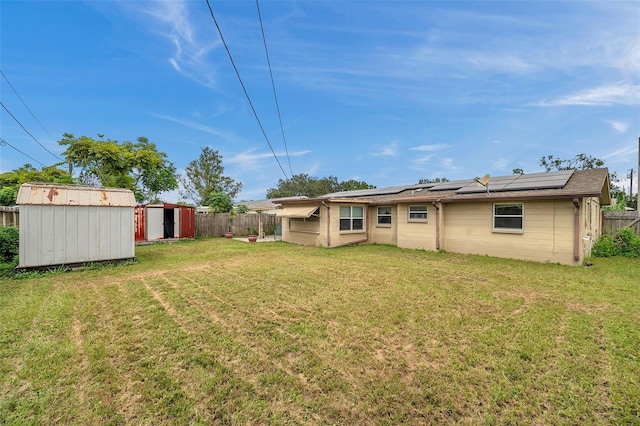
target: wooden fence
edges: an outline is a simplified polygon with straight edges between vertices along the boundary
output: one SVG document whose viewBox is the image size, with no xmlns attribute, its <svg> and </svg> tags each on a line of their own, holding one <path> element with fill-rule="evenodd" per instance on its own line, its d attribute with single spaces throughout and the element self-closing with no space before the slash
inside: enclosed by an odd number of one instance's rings
<svg viewBox="0 0 640 426">
<path fill-rule="evenodd" d="M 234 235 L 243 236 L 252 234 L 257 235 L 258 233 L 260 216 L 262 217 L 263 231 L 266 235 L 274 235 L 277 225 L 281 224 L 281 219 L 275 215 L 262 213 L 258 214 L 237 214 L 234 220 L 230 222 L 229 213 L 217 213 L 215 214 L 196 214 L 196 237 L 216 237 L 223 236 L 225 232 L 231 231 Z"/>
<path fill-rule="evenodd" d="M 19 226 L 19 212 L 18 208 L 14 207 L 10 207 L 0 206 L 0 226 Z"/>
<path fill-rule="evenodd" d="M 260 213 L 262 214 L 237 214 L 235 219 L 231 222 L 229 218 L 230 213 L 218 213 L 216 214 L 196 214 L 196 236 L 201 237 L 219 237 L 231 229 L 234 235 L 243 236 L 253 234 L 258 234 L 260 216 L 262 216 L 263 232 L 267 235 L 274 235 L 277 225 L 281 224 L 281 219 L 272 214 Z M 19 212 L 18 208 L 0 206 L 0 226 L 19 226 Z"/>
<path fill-rule="evenodd" d="M 604 220 L 603 224 L 605 233 L 615 233 L 620 229 L 626 227 L 633 227 L 635 234 L 640 234 L 640 217 L 638 211 L 629 211 L 627 212 L 604 212 Z"/>
</svg>

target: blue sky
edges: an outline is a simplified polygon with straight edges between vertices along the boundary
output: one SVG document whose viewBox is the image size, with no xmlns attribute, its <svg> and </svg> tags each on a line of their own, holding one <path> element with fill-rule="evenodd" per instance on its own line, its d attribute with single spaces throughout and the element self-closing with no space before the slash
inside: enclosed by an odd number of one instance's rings
<svg viewBox="0 0 640 426">
<path fill-rule="evenodd" d="M 38 162 L 7 146 L 0 146 L 0 172 L 10 171 L 27 163 L 52 165 L 63 151 L 57 142 L 65 132 L 124 141 L 146 136 L 168 155 L 180 173 L 207 145 L 221 153 L 226 174 L 244 184 L 238 200 L 261 199 L 287 175 L 303 173 L 318 177 L 336 176 L 340 180 L 357 179 L 381 187 L 415 183 L 421 178 L 447 177 L 452 180 L 485 175 L 509 175 L 515 167 L 531 173 L 541 171 L 538 158 L 548 155 L 569 159 L 582 152 L 603 159 L 628 189 L 627 173 L 638 168 L 638 138 L 640 134 L 640 2 L 472 1 L 261 1 L 260 6 L 286 141 L 282 138 L 255 1 L 211 1 L 211 6 L 278 161 L 274 157 L 247 102 L 204 0 L 183 2 L 109 1 L 1 1 L 0 6 L 0 68 L 35 116 L 31 114 L 2 77 L 0 100 L 45 148 L 34 141 L 3 108 L 0 112 L 0 137 Z M 177 192 L 162 194 L 165 201 L 179 201 Z"/>
</svg>

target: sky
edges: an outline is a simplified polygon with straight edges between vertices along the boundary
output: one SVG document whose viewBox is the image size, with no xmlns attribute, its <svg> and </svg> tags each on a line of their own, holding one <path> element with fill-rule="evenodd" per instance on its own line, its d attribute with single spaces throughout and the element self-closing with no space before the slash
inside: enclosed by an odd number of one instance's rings
<svg viewBox="0 0 640 426">
<path fill-rule="evenodd" d="M 59 162 L 65 149 L 57 143 L 64 134 L 134 141 L 145 135 L 174 164 L 179 174 L 208 146 L 221 154 L 225 174 L 244 184 L 237 201 L 265 199 L 267 190 L 296 174 L 363 181 L 377 188 L 416 183 L 421 179 L 466 179 L 485 175 L 506 176 L 518 167 L 529 173 L 544 171 L 538 161 L 547 154 L 565 160 L 582 153 L 602 159 L 628 192 L 630 169 L 634 169 L 633 192 L 637 192 L 638 142 L 640 135 L 640 1 L 259 1 L 211 1 L 211 9 L 242 80 L 238 79 L 206 1 L 4 1 L 0 2 L 0 138 L 0 174 L 30 163 L 38 168 Z M 167 203 L 183 200 L 178 191 L 160 194 Z"/>
</svg>

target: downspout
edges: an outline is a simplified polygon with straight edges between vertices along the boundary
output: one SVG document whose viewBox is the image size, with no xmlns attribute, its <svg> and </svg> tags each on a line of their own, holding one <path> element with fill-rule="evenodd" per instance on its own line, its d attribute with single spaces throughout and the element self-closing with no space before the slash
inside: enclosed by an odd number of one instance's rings
<svg viewBox="0 0 640 426">
<path fill-rule="evenodd" d="M 327 208 L 327 246 L 330 247 L 331 247 L 330 240 L 330 227 L 331 223 L 330 219 L 330 207 L 323 201 L 322 200 L 321 205 Z"/>
<path fill-rule="evenodd" d="M 440 213 L 439 211 L 440 209 L 437 204 L 436 201 L 433 201 L 432 204 L 436 211 L 436 242 L 435 247 L 436 245 L 436 250 L 440 250 Z"/>
<path fill-rule="evenodd" d="M 579 249 L 580 241 L 580 204 L 578 198 L 573 198 L 573 203 L 575 208 L 574 223 L 574 260 L 579 262 L 580 258 L 580 253 Z"/>
</svg>

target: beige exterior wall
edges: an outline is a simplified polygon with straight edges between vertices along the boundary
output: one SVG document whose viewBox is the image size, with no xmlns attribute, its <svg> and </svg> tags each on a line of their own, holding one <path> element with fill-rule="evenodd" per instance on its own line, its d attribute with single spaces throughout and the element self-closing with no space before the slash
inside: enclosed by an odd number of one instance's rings
<svg viewBox="0 0 640 426">
<path fill-rule="evenodd" d="M 318 245 L 322 245 L 322 238 L 323 230 L 326 229 L 326 208 L 320 205 L 320 216 L 319 220 L 315 219 L 297 219 L 282 217 L 282 237 L 283 241 L 295 244 L 316 246 Z M 303 207 L 307 205 L 297 205 L 295 206 Z M 314 205 L 309 205 L 310 207 Z"/>
<path fill-rule="evenodd" d="M 427 207 L 427 221 L 409 221 L 409 204 L 403 204 L 397 206 L 397 216 L 394 216 L 397 222 L 397 244 L 399 247 L 416 249 L 433 250 L 437 250 L 436 239 L 436 210 L 433 205 L 421 203 L 415 205 L 422 205 Z"/>
<path fill-rule="evenodd" d="M 378 224 L 378 206 L 369 207 L 369 216 L 370 220 L 369 225 L 369 242 L 372 243 L 397 245 L 397 233 L 398 221 L 397 206 L 393 205 L 379 207 L 391 207 L 391 225 L 383 224 Z"/>
<path fill-rule="evenodd" d="M 427 221 L 408 221 L 409 204 L 391 206 L 392 225 L 377 225 L 377 206 L 368 206 L 358 203 L 332 203 L 320 206 L 320 220 L 296 220 L 283 218 L 283 240 L 295 244 L 335 247 L 355 243 L 376 243 L 393 244 L 404 248 L 438 250 L 436 220 L 440 220 L 440 249 L 451 252 L 482 255 L 575 265 L 581 265 L 585 258 L 590 256 L 593 245 L 601 235 L 602 223 L 601 208 L 598 197 L 580 199 L 578 248 L 579 246 L 579 261 L 574 259 L 575 208 L 572 200 L 510 201 L 506 204 L 523 203 L 523 231 L 511 231 L 493 230 L 493 201 L 439 204 L 439 215 L 432 204 L 419 204 L 427 206 Z M 364 210 L 364 231 L 340 231 L 340 206 L 362 206 Z"/>
<path fill-rule="evenodd" d="M 376 219 L 372 219 L 367 205 L 362 203 L 331 203 L 330 220 L 330 227 L 329 240 L 324 240 L 324 245 L 334 247 L 356 243 L 365 242 L 369 242 L 368 237 L 367 227 L 372 225 L 370 221 Z M 363 207 L 364 221 L 363 230 L 353 231 L 340 231 L 340 206 L 354 206 Z"/>
<path fill-rule="evenodd" d="M 590 197 L 582 200 L 581 205 L 581 215 L 580 219 L 581 223 L 581 230 L 582 258 L 580 264 L 585 257 L 590 257 L 593 246 L 602 234 L 603 221 L 601 206 L 598 198 Z"/>
<path fill-rule="evenodd" d="M 574 214 L 575 210 L 572 200 L 550 200 L 546 201 L 524 201 L 524 223 L 522 232 L 493 231 L 493 202 L 482 202 L 458 204 L 454 203 L 447 204 L 444 209 L 444 223 L 443 249 L 452 252 L 487 255 L 499 257 L 554 262 L 572 265 L 578 263 L 573 259 L 574 237 Z"/>
</svg>

